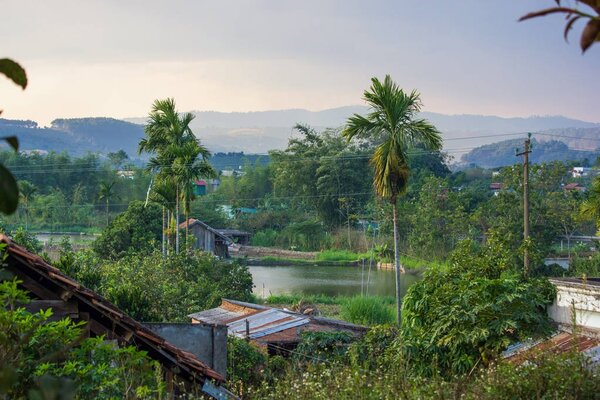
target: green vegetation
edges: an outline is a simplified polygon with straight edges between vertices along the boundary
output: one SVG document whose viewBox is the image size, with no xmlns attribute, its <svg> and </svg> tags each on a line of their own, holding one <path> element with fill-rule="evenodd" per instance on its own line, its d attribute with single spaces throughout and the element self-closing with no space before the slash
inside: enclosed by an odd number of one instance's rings
<svg viewBox="0 0 600 400">
<path fill-rule="evenodd" d="M 385 301 L 378 297 L 358 297 L 358 296 L 347 300 L 342 303 L 341 312 L 341 318 L 350 322 L 363 325 L 373 325 L 397 323 L 394 313 L 393 304 Z"/>
<path fill-rule="evenodd" d="M 4 277 L 0 285 L 0 298 L 3 305 L 0 309 L 0 377 L 0 395 L 4 398 L 14 398 L 45 399 L 52 395 L 61 399 L 80 398 L 110 399 L 121 398 L 155 398 L 164 395 L 165 389 L 158 364 L 149 359 L 145 353 L 128 346 L 120 348 L 104 341 L 104 337 L 81 339 L 83 323 L 74 323 L 68 319 L 50 321 L 53 312 L 49 309 L 32 314 L 24 309 L 29 300 L 26 293 L 18 288 L 19 280 Z M 6 271 L 0 270 L 6 276 Z"/>
</svg>

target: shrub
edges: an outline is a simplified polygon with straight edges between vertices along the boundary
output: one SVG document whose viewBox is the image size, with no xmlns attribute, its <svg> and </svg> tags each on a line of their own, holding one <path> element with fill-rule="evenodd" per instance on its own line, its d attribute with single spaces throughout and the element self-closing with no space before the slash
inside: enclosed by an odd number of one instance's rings
<svg viewBox="0 0 600 400">
<path fill-rule="evenodd" d="M 105 343 L 102 337 L 81 340 L 81 323 L 75 323 L 68 319 L 57 321 L 48 321 L 52 315 L 51 309 L 30 313 L 22 306 L 29 301 L 25 292 L 18 288 L 19 280 L 13 279 L 0 282 L 0 299 L 4 306 L 0 308 L 0 378 L 0 397 L 5 398 L 60 398 L 91 398 L 100 399 L 157 397 L 165 391 L 158 365 L 147 357 L 145 352 L 141 352 L 132 347 L 118 348 L 109 343 Z"/>
<path fill-rule="evenodd" d="M 126 211 L 119 215 L 103 230 L 102 234 L 93 244 L 94 251 L 102 258 L 117 259 L 132 251 L 138 254 L 148 254 L 152 252 L 160 241 L 162 237 L 162 213 L 160 207 L 155 204 L 150 204 L 146 207 L 142 201 L 135 201 L 131 203 Z"/>
<path fill-rule="evenodd" d="M 308 363 L 337 360 L 343 359 L 346 355 L 349 346 L 355 339 L 350 333 L 342 331 L 338 332 L 315 332 L 307 331 L 302 333 L 300 343 L 292 355 L 293 360 L 297 362 Z"/>
<path fill-rule="evenodd" d="M 396 322 L 394 312 L 389 303 L 379 297 L 359 297 L 357 296 L 349 299 L 342 303 L 341 312 L 341 317 L 345 320 L 353 323 L 367 325 L 388 324 Z"/>
</svg>

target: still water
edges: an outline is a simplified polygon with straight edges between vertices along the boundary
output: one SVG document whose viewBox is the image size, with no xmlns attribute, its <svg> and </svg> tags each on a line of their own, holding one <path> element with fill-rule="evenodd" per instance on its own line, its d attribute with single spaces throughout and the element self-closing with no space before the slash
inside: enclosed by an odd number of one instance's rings
<svg viewBox="0 0 600 400">
<path fill-rule="evenodd" d="M 267 297 L 271 294 L 294 294 L 292 293 L 335 295 L 361 295 L 361 289 L 371 295 L 395 295 L 395 285 L 394 270 L 378 270 L 372 267 L 370 272 L 366 266 L 363 273 L 362 267 L 348 266 L 251 266 L 249 268 L 252 275 L 254 284 L 254 293 L 260 297 Z M 411 284 L 421 279 L 420 274 L 402 274 L 401 279 L 401 294 L 404 295 Z"/>
</svg>

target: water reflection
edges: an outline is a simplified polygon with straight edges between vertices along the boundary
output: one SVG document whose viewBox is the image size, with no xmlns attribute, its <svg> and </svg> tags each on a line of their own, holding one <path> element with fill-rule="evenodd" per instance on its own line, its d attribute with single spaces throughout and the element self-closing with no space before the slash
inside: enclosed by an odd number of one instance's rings
<svg viewBox="0 0 600 400">
<path fill-rule="evenodd" d="M 390 270 L 381 270 L 365 267 L 364 272 L 361 267 L 303 266 L 249 266 L 255 286 L 254 292 L 258 297 L 268 296 L 272 294 L 288 294 L 292 293 L 338 295 L 361 295 L 361 289 L 364 294 L 376 295 L 386 295 L 393 296 L 395 292 L 394 272 Z M 412 274 L 403 274 L 401 281 L 401 294 L 404 295 L 409 286 L 420 279 L 420 275 Z"/>
</svg>

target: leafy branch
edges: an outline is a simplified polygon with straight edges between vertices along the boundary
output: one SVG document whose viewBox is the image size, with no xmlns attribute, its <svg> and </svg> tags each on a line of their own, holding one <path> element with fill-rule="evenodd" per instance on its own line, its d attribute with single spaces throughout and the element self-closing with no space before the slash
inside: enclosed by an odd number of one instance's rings
<svg viewBox="0 0 600 400">
<path fill-rule="evenodd" d="M 519 21 L 545 16 L 556 13 L 565 14 L 566 23 L 564 31 L 564 38 L 568 42 L 568 34 L 578 20 L 582 18 L 589 19 L 582 33 L 580 40 L 580 46 L 583 53 L 595 42 L 600 42 L 600 0 L 576 0 L 577 3 L 582 3 L 590 7 L 597 15 L 579 10 L 578 8 L 561 6 L 561 0 L 555 0 L 557 7 L 553 7 L 529 13 L 521 17 Z"/>
</svg>

